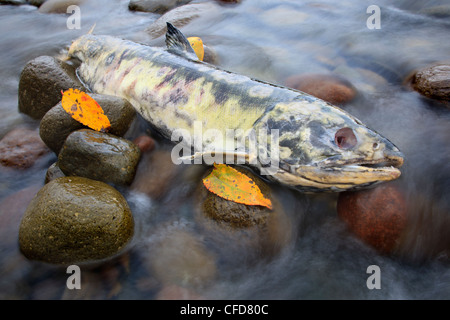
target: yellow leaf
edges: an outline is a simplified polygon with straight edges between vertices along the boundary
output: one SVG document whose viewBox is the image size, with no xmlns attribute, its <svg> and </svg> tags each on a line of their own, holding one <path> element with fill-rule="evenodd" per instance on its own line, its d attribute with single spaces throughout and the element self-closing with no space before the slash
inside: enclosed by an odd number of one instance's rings
<svg viewBox="0 0 450 320">
<path fill-rule="evenodd" d="M 188 38 L 187 38 L 195 52 L 200 61 L 203 61 L 204 55 L 204 49 L 202 40 L 198 37 L 190 37 Z"/>
<path fill-rule="evenodd" d="M 100 105 L 91 97 L 87 94 L 77 89 L 73 89 L 71 88 L 61 93 L 63 94 L 61 102 L 63 109 L 76 120 L 94 130 L 103 132 L 107 132 L 111 126 L 110 122 Z"/>
<path fill-rule="evenodd" d="M 244 174 L 224 164 L 214 164 L 214 169 L 202 182 L 209 191 L 221 197 L 231 201 L 248 205 L 257 205 L 264 206 L 272 210 L 272 204 L 270 200 L 264 197 L 259 188 L 251 178 Z"/>
</svg>

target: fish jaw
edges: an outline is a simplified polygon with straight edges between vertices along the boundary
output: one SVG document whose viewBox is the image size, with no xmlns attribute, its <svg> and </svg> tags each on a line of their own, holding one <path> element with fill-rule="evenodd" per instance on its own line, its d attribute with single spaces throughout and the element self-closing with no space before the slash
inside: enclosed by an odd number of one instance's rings
<svg viewBox="0 0 450 320">
<path fill-rule="evenodd" d="M 384 159 L 375 161 L 363 160 L 354 160 L 346 163 L 342 163 L 338 161 L 332 164 L 331 163 L 311 165 L 303 165 L 295 167 L 281 165 L 277 172 L 270 178 L 280 183 L 286 185 L 304 192 L 339 192 L 367 188 L 383 182 L 387 182 L 397 179 L 401 176 L 401 172 L 399 168 L 402 166 L 404 159 L 401 151 L 393 151 L 386 155 Z"/>
</svg>

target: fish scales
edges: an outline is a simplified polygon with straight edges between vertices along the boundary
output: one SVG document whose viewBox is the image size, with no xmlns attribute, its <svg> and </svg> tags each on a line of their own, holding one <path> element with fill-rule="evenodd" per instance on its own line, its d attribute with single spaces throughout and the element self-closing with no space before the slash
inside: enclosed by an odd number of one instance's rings
<svg viewBox="0 0 450 320">
<path fill-rule="evenodd" d="M 365 126 L 362 122 L 341 109 L 311 95 L 289 88 L 265 82 L 224 70 L 200 61 L 192 56 L 193 51 L 185 37 L 175 28 L 168 23 L 167 50 L 109 36 L 85 35 L 74 41 L 69 51 L 69 56 L 80 59 L 82 63 L 77 72 L 83 83 L 95 93 L 119 96 L 128 100 L 142 116 L 169 139 L 175 130 L 183 129 L 193 135 L 196 123 L 201 123 L 203 130 L 213 129 L 218 130 L 226 137 L 226 130 L 239 130 L 243 132 L 263 130 L 270 132 L 276 129 L 279 133 L 279 142 L 276 146 L 279 166 L 268 178 L 301 191 L 341 191 L 368 187 L 381 182 L 396 179 L 401 175 L 398 169 L 403 163 L 403 156 L 396 146 L 383 136 Z M 263 150 L 271 158 L 272 140 L 257 141 L 257 150 Z M 251 154 L 247 147 L 248 158 L 258 158 L 256 166 L 262 173 L 264 165 L 259 155 Z M 231 153 L 235 152 L 216 145 L 213 150 L 218 152 Z M 201 151 L 211 147 L 207 141 L 202 141 Z"/>
</svg>

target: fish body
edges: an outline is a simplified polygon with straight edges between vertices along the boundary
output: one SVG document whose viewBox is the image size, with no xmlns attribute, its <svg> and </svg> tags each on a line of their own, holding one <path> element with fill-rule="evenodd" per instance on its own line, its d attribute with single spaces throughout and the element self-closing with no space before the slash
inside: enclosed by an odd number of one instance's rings
<svg viewBox="0 0 450 320">
<path fill-rule="evenodd" d="M 163 135 L 169 139 L 176 130 L 184 130 L 193 134 L 196 126 L 200 124 L 203 130 L 216 130 L 226 137 L 230 130 L 235 132 L 233 148 L 223 147 L 231 145 L 204 139 L 200 146 L 192 145 L 196 151 L 203 153 L 210 151 L 226 154 L 238 154 L 235 150 L 244 150 L 247 159 L 257 159 L 251 165 L 263 171 L 266 163 L 254 151 L 249 149 L 248 142 L 239 143 L 252 131 L 278 132 L 277 151 L 278 166 L 270 174 L 271 179 L 302 191 L 341 191 L 360 188 L 395 179 L 401 174 L 397 168 L 403 164 L 403 155 L 390 141 L 364 125 L 360 121 L 339 108 L 303 92 L 258 80 L 221 69 L 198 60 L 188 41 L 178 30 L 169 24 L 166 39 L 167 49 L 152 47 L 109 36 L 85 35 L 74 41 L 69 50 L 69 55 L 82 61 L 77 73 L 80 79 L 92 92 L 123 97 L 129 101 L 141 115 Z M 269 158 L 275 149 L 271 148 L 272 140 L 262 142 L 256 137 L 257 150 L 263 150 Z"/>
</svg>

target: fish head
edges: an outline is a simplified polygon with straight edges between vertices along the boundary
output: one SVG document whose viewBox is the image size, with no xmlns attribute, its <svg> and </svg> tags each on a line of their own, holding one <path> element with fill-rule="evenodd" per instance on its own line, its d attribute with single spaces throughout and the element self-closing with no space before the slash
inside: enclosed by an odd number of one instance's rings
<svg viewBox="0 0 450 320">
<path fill-rule="evenodd" d="M 401 173 L 399 169 L 403 163 L 403 155 L 397 147 L 385 137 L 367 127 L 358 120 L 344 111 L 321 100 L 313 97 L 306 97 L 290 103 L 279 103 L 258 120 L 254 127 L 257 133 L 258 155 L 261 173 L 266 172 L 270 179 L 306 192 L 327 191 L 337 192 L 365 188 L 381 182 L 397 179 Z M 263 139 L 257 132 L 261 130 L 266 133 L 267 137 Z"/>
</svg>

